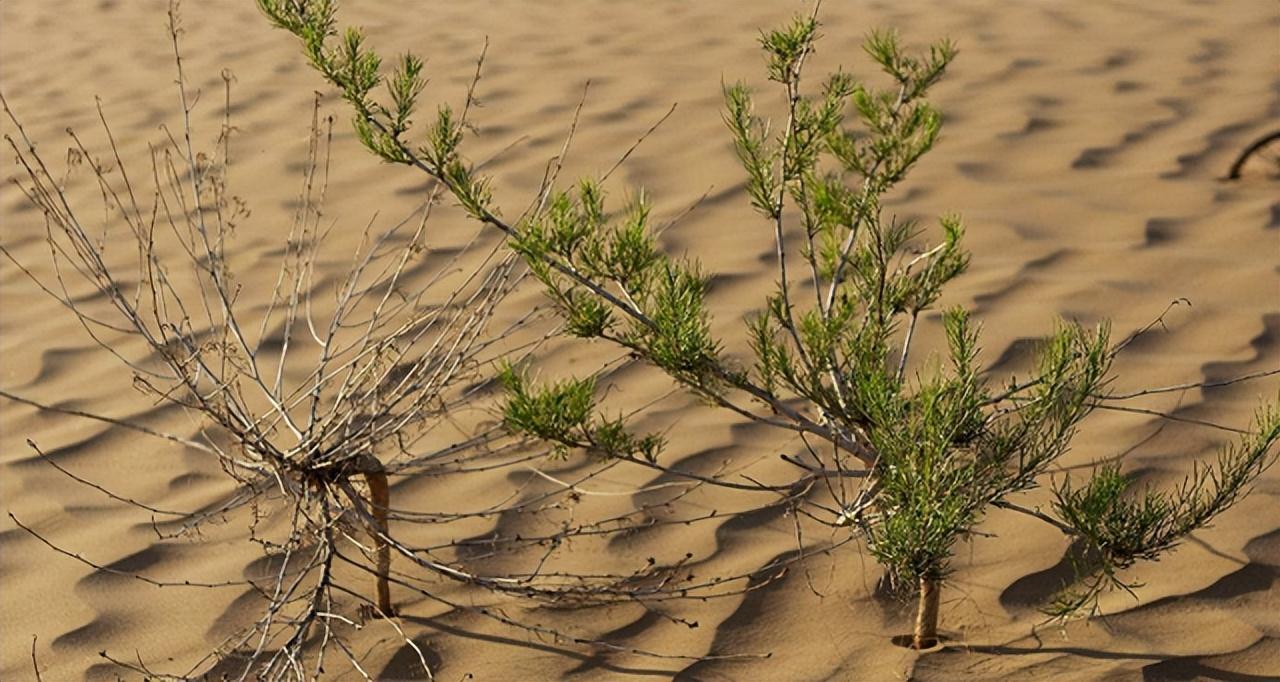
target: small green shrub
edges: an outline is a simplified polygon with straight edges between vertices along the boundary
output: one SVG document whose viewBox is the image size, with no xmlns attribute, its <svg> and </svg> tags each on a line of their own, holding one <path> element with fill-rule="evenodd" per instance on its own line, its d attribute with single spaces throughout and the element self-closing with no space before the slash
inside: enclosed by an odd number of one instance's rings
<svg viewBox="0 0 1280 682">
<path fill-rule="evenodd" d="M 769 75 L 786 103 L 786 119 L 780 127 L 754 114 L 754 94 L 742 83 L 726 86 L 724 118 L 745 173 L 747 198 L 775 237 L 777 287 L 743 331 L 753 348 L 754 364 L 743 368 L 726 359 L 711 329 L 705 276 L 696 262 L 662 253 L 641 199 L 611 218 L 599 182 L 590 178 L 535 203 L 541 208 L 517 222 L 507 223 L 493 205 L 487 182 L 458 152 L 464 134 L 450 106 L 439 106 L 435 122 L 416 132 L 407 125 L 422 89 L 421 61 L 408 55 L 383 76 L 379 58 L 356 29 L 338 30 L 333 0 L 257 0 L 269 20 L 301 38 L 308 60 L 351 104 L 360 141 L 386 162 L 414 167 L 439 181 L 473 218 L 505 233 L 564 317 L 566 334 L 609 341 L 663 371 L 692 394 L 741 417 L 814 439 L 806 475 L 832 480 L 843 507 L 809 506 L 829 524 L 862 534 L 894 584 L 920 595 L 912 646 L 925 649 L 937 641 L 938 600 L 956 548 L 993 505 L 1029 514 L 1079 539 L 1087 549 L 1080 583 L 1047 609 L 1059 617 L 1093 609 L 1102 591 L 1129 585 L 1120 573 L 1138 561 L 1154 559 L 1237 501 L 1276 457 L 1280 411 L 1261 408 L 1252 432 L 1170 492 L 1134 492 L 1116 467 L 1101 468 L 1083 483 L 1065 477 L 1054 483 L 1054 515 L 1018 506 L 1014 497 L 1045 484 L 1046 473 L 1064 454 L 1083 419 L 1108 400 L 1108 369 L 1127 342 L 1113 344 L 1107 324 L 1091 330 L 1064 320 L 1041 346 L 1034 376 L 998 387 L 976 366 L 980 327 L 960 308 L 943 312 L 947 359 L 906 374 L 918 320 L 969 262 L 959 217 L 941 218 L 935 247 L 912 249 L 925 228 L 886 216 L 881 202 L 937 141 L 943 116 L 926 98 L 958 52 L 945 40 L 920 53 L 906 51 L 892 30 L 871 33 L 864 52 L 889 77 L 887 86 L 874 86 L 837 70 L 810 87 L 803 68 L 819 37 L 816 16 L 803 16 L 760 37 Z M 539 387 L 515 370 L 506 371 L 508 427 L 554 443 L 557 449 L 586 448 L 617 459 L 659 467 L 661 440 L 651 435 L 629 435 L 623 422 L 596 416 L 594 380 L 570 380 Z M 787 237 L 787 220 L 803 226 L 798 243 Z"/>
</svg>

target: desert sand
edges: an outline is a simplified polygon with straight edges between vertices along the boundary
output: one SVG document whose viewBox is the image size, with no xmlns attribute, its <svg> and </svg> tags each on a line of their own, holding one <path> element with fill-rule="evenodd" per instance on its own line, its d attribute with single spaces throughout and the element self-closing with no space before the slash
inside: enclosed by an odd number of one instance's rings
<svg viewBox="0 0 1280 682">
<path fill-rule="evenodd" d="M 1255 169 L 1238 183 L 1219 180 L 1239 149 L 1280 122 L 1280 8 L 1266 0 L 1222 2 L 829 2 L 813 69 L 844 68 L 873 79 L 859 41 L 872 27 L 897 26 L 912 46 L 950 35 L 961 54 L 933 97 L 946 116 L 942 139 L 893 198 L 894 213 L 928 220 L 947 211 L 964 215 L 974 262 L 943 300 L 971 308 L 984 325 L 983 360 L 998 375 L 1024 367 L 1029 347 L 1062 315 L 1092 323 L 1110 317 L 1119 335 L 1144 326 L 1177 297 L 1190 299 L 1120 359 L 1118 390 L 1221 379 L 1280 367 L 1280 202 L 1275 181 Z M 673 606 L 696 630 L 625 609 L 555 615 L 575 631 L 674 654 L 769 653 L 766 659 L 701 663 L 592 653 L 551 643 L 403 595 L 406 633 L 424 647 L 440 680 L 618 679 L 785 680 L 1276 679 L 1280 674 L 1280 467 L 1263 476 L 1253 494 L 1165 559 L 1136 569 L 1145 586 L 1103 599 L 1104 619 L 1041 628 L 1039 607 L 1068 572 L 1061 533 L 1010 513 L 992 512 L 958 554 L 954 587 L 943 596 L 944 650 L 921 654 L 892 645 L 888 637 L 909 630 L 909 608 L 873 594 L 879 569 L 856 543 L 809 559 L 766 588 L 745 596 Z M 366 26 L 372 44 L 387 56 L 409 48 L 428 59 L 426 103 L 461 99 L 486 36 L 490 45 L 467 153 L 496 178 L 499 204 L 524 206 L 561 145 L 585 82 L 591 83 L 565 179 L 606 169 L 675 103 L 676 111 L 621 167 L 609 188 L 645 187 L 661 220 L 708 196 L 662 237 L 669 251 L 696 256 L 711 273 L 715 331 L 737 351 L 742 319 L 773 285 L 771 230 L 751 211 L 719 109 L 723 80 L 765 85 L 756 36 L 800 8 L 785 2 L 424 2 L 364 0 L 345 3 L 343 19 Z M 265 267 L 297 190 L 313 91 L 326 93 L 322 110 L 338 116 L 328 214 L 345 225 L 394 220 L 411 212 L 426 190 L 420 175 L 377 163 L 354 141 L 343 104 L 306 65 L 292 36 L 270 28 L 250 0 L 189 0 L 182 9 L 187 75 L 204 93 L 194 124 L 207 141 L 217 135 L 223 68 L 233 72 L 234 189 L 254 210 L 232 245 L 246 306 L 266 295 L 274 269 Z M 213 462 L 118 427 L 1 401 L 0 480 L 4 508 L 47 537 L 105 566 L 171 579 L 231 580 L 253 572 L 263 556 L 234 515 L 195 540 L 158 540 L 148 516 L 74 483 L 33 455 L 27 438 L 77 474 L 151 505 L 183 508 L 206 504 L 227 490 Z M 32 679 L 32 637 L 44 680 L 136 678 L 98 658 L 98 651 L 182 671 L 247 617 L 240 590 L 157 588 L 58 555 L 6 519 L 0 520 L 0 680 Z M 50 159 L 62 159 L 69 125 L 100 145 L 94 97 L 100 96 L 127 163 L 147 164 L 147 148 L 179 121 L 163 3 L 116 0 L 10 0 L 0 4 L 0 78 L 6 98 Z M 7 262 L 0 266 L 0 387 L 33 400 L 133 420 L 192 436 L 200 426 L 173 410 L 157 410 L 129 387 L 129 373 L 89 341 L 74 319 Z M 749 573 L 797 547 L 791 518 L 765 511 L 728 520 L 666 528 L 609 546 L 584 544 L 561 553 L 566 566 L 597 566 L 658 552 L 692 552 L 705 573 Z M 1080 470 L 1138 444 L 1125 465 L 1143 481 L 1168 485 L 1225 442 L 1221 432 L 1172 423 L 1148 415 L 1107 413 L 1090 418 L 1065 463 Z M 679 398 L 667 398 L 650 423 L 670 428 L 670 458 L 713 467 L 722 460 L 764 477 L 787 472 L 776 456 L 797 444 Z M 1152 397 L 1143 406 L 1244 428 L 1259 397 L 1275 396 L 1279 381 L 1268 380 Z M 40 214 L 7 182 L 0 192 L 4 245 L 39 275 L 50 276 Z M 389 627 L 374 622 L 352 640 L 378 679 L 413 677 L 413 656 Z M 444 507 L 509 483 L 500 473 L 444 488 L 430 481 L 399 481 L 395 495 Z M 578 371 L 612 355 L 597 347 L 550 346 L 540 362 L 544 373 Z M 671 383 L 656 373 L 623 371 L 614 375 L 635 396 L 665 394 Z M 647 484 L 653 472 L 617 470 L 597 485 L 614 491 Z M 474 229 L 458 212 L 444 212 L 432 222 L 445 241 Z M 724 510 L 752 506 L 707 492 L 689 503 Z M 532 286 L 515 294 L 520 304 L 537 305 L 542 295 Z M 357 229 L 332 237 L 337 252 L 355 244 Z"/>
</svg>

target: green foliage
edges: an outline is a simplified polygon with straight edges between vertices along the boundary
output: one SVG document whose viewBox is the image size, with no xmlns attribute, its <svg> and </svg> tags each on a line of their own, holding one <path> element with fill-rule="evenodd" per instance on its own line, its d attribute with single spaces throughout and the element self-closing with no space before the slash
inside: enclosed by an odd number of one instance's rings
<svg viewBox="0 0 1280 682">
<path fill-rule="evenodd" d="M 526 374 L 518 368 L 508 365 L 502 368 L 499 376 L 507 395 L 503 411 L 506 424 L 513 432 L 531 436 L 554 444 L 556 454 L 563 456 L 572 448 L 586 449 L 606 457 L 638 458 L 651 463 L 655 463 L 665 443 L 658 434 L 634 435 L 627 429 L 623 417 L 610 419 L 593 415 L 596 406 L 594 398 L 595 379 L 569 379 L 539 387 L 533 385 Z"/>
<path fill-rule="evenodd" d="M 423 60 L 412 54 L 401 55 L 389 74 L 382 73 L 383 58 L 367 46 L 362 32 L 354 27 L 339 32 L 336 22 L 337 0 L 256 0 L 260 9 L 274 25 L 292 33 L 300 39 L 309 62 L 324 78 L 337 87 L 353 108 L 353 125 L 358 139 L 372 153 L 387 162 L 420 167 L 444 183 L 467 212 L 477 219 L 489 220 L 491 198 L 487 179 L 478 176 L 457 154 L 465 124 L 448 105 L 439 105 L 435 120 L 425 131 L 426 143 L 415 149 L 405 138 L 411 131 L 418 100 L 426 84 Z M 386 97 L 381 100 L 372 94 L 379 85 L 385 85 Z"/>
<path fill-rule="evenodd" d="M 1066 451 L 1078 425 L 1095 407 L 1095 399 L 1104 384 L 1113 357 L 1109 345 L 1109 325 L 1104 324 L 1092 333 L 1075 324 L 1065 324 L 1042 346 L 1038 360 L 1038 372 L 1025 389 L 1010 397 L 1017 407 L 1007 417 L 989 422 L 978 444 L 983 459 L 996 465 L 1013 465 L 1013 472 L 992 495 L 1001 496 L 1037 487 L 1039 477 Z"/>
<path fill-rule="evenodd" d="M 768 71 L 770 79 L 782 83 L 788 83 L 798 78 L 801 62 L 812 49 L 813 42 L 817 36 L 817 21 L 812 17 L 796 16 L 789 25 L 781 29 L 763 32 L 759 42 L 768 56 Z"/>
<path fill-rule="evenodd" d="M 427 132 L 427 143 L 418 149 L 421 156 L 429 162 L 432 167 L 438 169 L 447 167 L 456 160 L 457 149 L 462 140 L 463 134 L 463 124 L 455 116 L 451 107 L 445 103 L 438 107 L 436 120 L 429 128 Z"/>
<path fill-rule="evenodd" d="M 776 154 L 769 146 L 768 131 L 762 120 L 755 116 L 749 89 L 743 83 L 725 87 L 726 113 L 724 119 L 734 135 L 735 150 L 748 175 L 747 189 L 754 207 L 763 214 L 771 218 L 776 217 L 777 206 L 774 198 L 777 192 L 773 168 L 776 161 Z"/>
<path fill-rule="evenodd" d="M 595 388 L 594 380 L 567 380 L 537 389 L 531 386 L 527 376 L 517 368 L 509 365 L 502 368 L 499 378 L 507 392 L 507 399 L 504 410 L 504 421 L 512 430 L 553 442 L 587 428 L 594 402 L 593 395 Z M 564 451 L 565 446 L 562 442 L 559 450 Z"/>
<path fill-rule="evenodd" d="M 595 182 L 583 180 L 575 193 L 561 191 L 551 198 L 546 209 L 522 223 L 511 241 L 512 247 L 527 258 L 531 268 L 565 317 L 568 332 L 576 336 L 605 338 L 620 343 L 680 379 L 694 384 L 705 380 L 705 371 L 716 363 L 720 346 L 711 334 L 705 303 L 706 281 L 696 264 L 672 259 L 661 252 L 648 225 L 650 209 L 642 193 L 630 202 L 618 221 L 607 217 L 603 191 Z M 616 300 L 626 313 L 630 322 L 619 329 L 611 309 Z M 612 301 L 599 295 L 610 289 L 615 293 Z"/>
<path fill-rule="evenodd" d="M 665 263 L 658 275 L 651 295 L 652 305 L 650 311 L 653 327 L 642 327 L 633 338 L 638 338 L 653 363 L 674 374 L 680 375 L 699 376 L 705 368 L 716 362 L 718 344 L 711 335 L 704 302 L 706 280 L 700 275 L 696 266 L 683 266 L 673 263 Z"/>
<path fill-rule="evenodd" d="M 1249 484 L 1277 460 L 1272 448 L 1280 439 L 1280 410 L 1275 404 L 1258 411 L 1253 430 L 1221 452 L 1215 465 L 1199 467 L 1174 490 L 1166 492 L 1147 489 L 1137 494 L 1116 463 L 1100 467 L 1085 484 L 1077 486 L 1065 478 L 1054 487 L 1054 510 L 1083 543 L 1077 557 L 1077 572 L 1083 575 L 1079 583 L 1065 589 L 1045 611 L 1061 618 L 1082 610 L 1095 610 L 1098 596 L 1111 589 L 1131 590 L 1138 584 L 1124 580 L 1120 572 L 1141 560 L 1154 560 L 1177 545 L 1187 535 L 1208 525 L 1212 519 L 1236 503 L 1245 493 Z"/>
<path fill-rule="evenodd" d="M 957 54 L 956 44 L 949 40 L 944 40 L 931 46 L 927 55 L 913 55 L 902 50 L 898 33 L 893 30 L 875 30 L 869 36 L 864 46 L 866 53 L 889 75 L 901 86 L 909 99 L 920 97 L 943 76 L 946 68 Z"/>
</svg>

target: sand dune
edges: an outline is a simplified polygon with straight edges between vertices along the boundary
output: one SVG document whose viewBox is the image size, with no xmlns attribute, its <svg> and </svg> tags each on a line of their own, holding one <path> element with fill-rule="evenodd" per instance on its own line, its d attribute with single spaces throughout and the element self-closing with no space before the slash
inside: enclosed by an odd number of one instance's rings
<svg viewBox="0 0 1280 682">
<path fill-rule="evenodd" d="M 1270 1 L 940 3 L 915 1 L 826 3 L 815 70 L 841 65 L 870 76 L 858 43 L 872 27 L 897 26 L 913 45 L 949 34 L 962 53 L 934 97 L 947 116 L 942 140 L 891 202 L 899 217 L 926 219 L 957 210 L 965 216 L 973 262 L 945 299 L 972 308 L 985 327 L 983 360 L 999 373 L 1019 370 L 1058 314 L 1090 322 L 1110 317 L 1119 333 L 1140 328 L 1178 297 L 1191 299 L 1120 360 L 1118 389 L 1225 378 L 1280 367 L 1280 205 L 1274 181 L 1255 171 L 1234 184 L 1219 181 L 1237 151 L 1280 121 L 1280 10 Z M 546 614 L 544 619 L 640 647 L 678 653 L 771 653 L 767 660 L 704 663 L 612 656 L 546 643 L 422 600 L 407 602 L 403 624 L 443 680 L 684 678 L 701 680 L 1276 679 L 1280 672 L 1280 469 L 1273 468 L 1244 502 L 1165 560 L 1141 567 L 1140 602 L 1120 593 L 1103 600 L 1104 620 L 1036 630 L 1040 606 L 1065 573 L 1065 538 L 1009 512 L 992 512 L 981 530 L 1001 536 L 964 546 L 943 612 L 948 648 L 921 656 L 887 639 L 908 629 L 907 607 L 877 595 L 875 562 L 854 544 L 815 558 L 748 596 L 672 606 L 695 630 L 629 608 Z M 591 83 L 566 177 L 604 171 L 676 102 L 676 112 L 619 170 L 609 185 L 615 197 L 643 185 L 661 220 L 708 196 L 663 237 L 668 250 L 697 256 L 711 273 L 716 332 L 730 341 L 773 283 L 771 231 L 752 213 L 719 111 L 721 82 L 742 79 L 763 86 L 756 31 L 787 19 L 796 6 L 774 2 L 415 2 L 368 0 L 343 9 L 385 55 L 411 48 L 428 59 L 428 101 L 461 99 L 486 36 L 490 45 L 469 152 L 496 178 L 499 204 L 522 208 L 560 147 L 585 82 Z M 25 438 L 77 474 L 152 504 L 193 508 L 213 504 L 230 489 L 214 464 L 120 428 L 3 401 L 0 467 L 4 506 L 33 528 L 109 568 L 167 578 L 232 580 L 269 570 L 236 519 L 210 527 L 200 542 L 159 540 L 149 518 L 67 480 L 26 447 Z M 46 680 L 116 679 L 98 651 L 185 668 L 248 618 L 253 597 L 237 589 L 161 589 L 57 555 L 5 519 L 0 522 L 0 679 L 31 679 L 31 637 Z M 62 0 L 0 2 L 0 79 L 5 95 L 49 158 L 62 158 L 68 125 L 101 145 L 93 97 L 100 96 L 127 162 L 146 163 L 148 146 L 179 120 L 162 3 Z M 325 91 L 324 110 L 347 120 L 343 106 L 306 66 L 291 37 L 270 28 L 249 0 L 207 0 L 183 6 L 187 74 L 203 93 L 194 124 L 211 141 L 218 131 L 223 68 L 233 71 L 234 189 L 254 210 L 231 247 L 248 305 L 263 305 L 272 274 L 267 267 L 294 202 L 313 89 Z M 200 426 L 127 390 L 129 374 L 89 342 L 74 319 L 6 262 L 0 269 L 0 388 L 65 409 L 93 411 L 192 436 Z M 791 520 L 768 505 L 747 514 L 570 548 L 561 560 L 583 568 L 663 552 L 692 552 L 702 574 L 754 572 L 797 549 Z M 1157 420 L 1109 413 L 1090 420 L 1065 463 L 1080 468 L 1141 442 L 1128 466 L 1144 480 L 1167 483 L 1213 452 L 1221 434 Z M 765 477 L 785 473 L 775 456 L 795 443 L 672 396 L 639 426 L 673 426 L 669 456 L 693 470 L 713 470 L 728 459 Z M 425 189 L 419 175 L 376 163 L 340 125 L 328 205 L 331 218 L 354 225 L 399 219 L 413 210 Z M 1274 396 L 1280 381 L 1268 380 L 1158 397 L 1150 407 L 1244 427 L 1259 396 Z M 4 246 L 48 277 L 40 214 L 8 183 L 0 192 Z M 417 657 L 387 627 L 374 623 L 354 641 L 379 679 L 413 678 Z M 525 481 L 494 474 L 456 490 L 433 480 L 401 480 L 395 494 L 446 504 Z M 545 372 L 567 371 L 613 355 L 569 344 L 548 349 Z M 663 395 L 671 386 L 657 374 L 625 366 L 615 376 L 636 396 Z M 704 492 L 689 504 L 728 511 L 766 502 Z M 446 247 L 471 233 L 456 211 L 434 222 Z M 607 476 L 614 488 L 661 483 L 649 471 Z M 520 517 L 477 522 L 471 533 L 520 529 Z M 594 512 L 646 503 L 641 494 L 600 503 Z M 355 246 L 356 230 L 334 236 L 335 253 Z M 82 177 L 72 183 L 89 207 L 98 199 Z M 518 292 L 517 304 L 535 305 L 540 293 Z M 335 257 L 324 274 L 336 276 L 345 264 Z"/>
</svg>

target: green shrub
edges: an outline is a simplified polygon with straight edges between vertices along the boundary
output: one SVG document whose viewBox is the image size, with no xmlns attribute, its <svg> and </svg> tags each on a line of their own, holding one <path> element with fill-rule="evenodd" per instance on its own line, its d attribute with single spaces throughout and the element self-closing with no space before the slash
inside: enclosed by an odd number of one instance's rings
<svg viewBox="0 0 1280 682">
<path fill-rule="evenodd" d="M 881 202 L 937 141 L 943 115 L 925 98 L 956 55 L 955 45 L 943 40 L 921 53 L 906 51 L 893 31 L 872 32 L 864 50 L 888 77 L 888 86 L 865 84 L 838 70 L 811 86 L 802 76 L 819 34 L 816 16 L 803 16 L 760 37 L 769 75 L 786 103 L 786 121 L 778 127 L 754 114 L 754 93 L 739 83 L 724 88 L 725 120 L 745 173 L 747 198 L 775 236 L 777 288 L 743 330 L 754 352 L 754 365 L 742 368 L 725 358 L 711 329 L 704 274 L 696 262 L 664 254 L 656 243 L 645 203 L 638 199 L 611 220 L 598 180 L 587 179 L 538 203 L 540 210 L 509 224 L 493 206 L 487 180 L 459 154 L 463 131 L 449 106 L 439 106 L 434 123 L 417 132 L 406 126 L 422 89 L 420 60 L 405 56 L 386 76 L 358 29 L 338 30 L 332 0 L 257 0 L 270 21 L 302 38 L 306 58 L 352 105 L 360 141 L 386 162 L 414 167 L 441 182 L 473 218 L 505 233 L 564 317 L 569 335 L 606 340 L 663 371 L 692 394 L 740 416 L 824 443 L 809 448 L 819 463 L 803 465 L 807 477 L 825 477 L 841 487 L 844 508 L 813 507 L 831 525 L 860 532 L 895 584 L 920 595 L 912 646 L 923 649 L 937 642 L 938 599 L 957 541 L 968 536 L 991 506 L 1022 511 L 1079 539 L 1087 549 L 1081 582 L 1047 609 L 1058 617 L 1091 610 L 1102 591 L 1128 585 L 1119 573 L 1137 561 L 1154 559 L 1237 501 L 1276 457 L 1280 412 L 1263 407 L 1250 434 L 1170 492 L 1135 492 L 1115 467 L 1102 468 L 1083 484 L 1064 478 L 1055 483 L 1054 515 L 1014 504 L 1013 497 L 1044 484 L 1045 474 L 1064 454 L 1083 419 L 1106 401 L 1111 362 L 1127 343 L 1112 344 L 1108 324 L 1089 329 L 1065 320 L 1040 347 L 1034 376 L 996 388 L 976 364 L 980 328 L 963 309 L 943 312 L 947 358 L 908 376 L 906 369 L 918 320 L 969 262 L 959 217 L 942 217 L 933 248 L 912 249 L 924 228 L 885 216 Z M 553 442 L 557 449 L 587 448 L 613 458 L 659 467 L 661 440 L 651 435 L 628 435 L 622 422 L 595 415 L 593 380 L 574 380 L 538 387 L 516 370 L 506 371 L 508 427 Z M 787 220 L 803 226 L 798 244 L 786 237 Z"/>
</svg>

